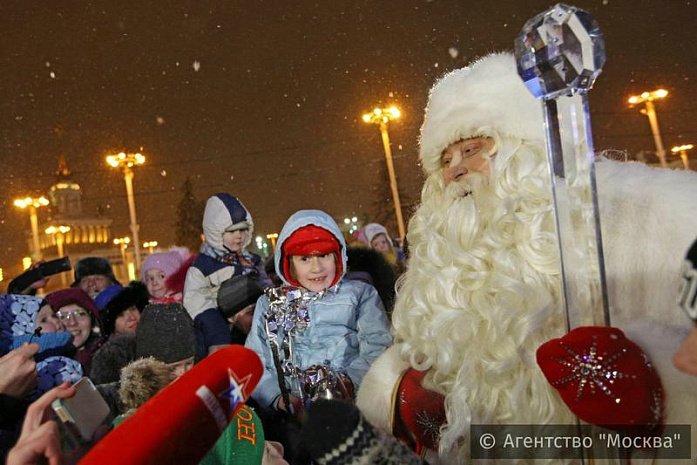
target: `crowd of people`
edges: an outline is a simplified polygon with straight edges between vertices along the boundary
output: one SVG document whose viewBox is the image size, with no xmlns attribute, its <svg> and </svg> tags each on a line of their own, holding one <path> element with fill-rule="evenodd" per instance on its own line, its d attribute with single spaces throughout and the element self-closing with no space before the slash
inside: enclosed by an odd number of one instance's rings
<svg viewBox="0 0 697 465">
<path fill-rule="evenodd" d="M 237 197 L 223 192 L 208 199 L 203 216 L 204 244 L 194 253 L 178 248 L 149 255 L 141 266 L 141 281 L 118 284 L 108 260 L 93 256 L 77 262 L 73 286 L 42 296 L 9 294 L 0 296 L 0 433 L 8 463 L 30 463 L 40 457 L 59 458 L 62 449 L 55 423 L 40 419 L 52 400 L 74 396 L 72 384 L 85 376 L 92 380 L 110 408 L 109 428 L 119 428 L 149 400 L 211 354 L 229 345 L 245 345 L 260 358 L 264 373 L 247 402 L 201 462 L 207 463 L 469 463 L 472 424 L 573 424 L 576 417 L 603 427 L 646 426 L 644 433 L 660 434 L 660 424 L 678 423 L 697 425 L 697 241 L 697 220 L 691 210 L 697 201 L 696 175 L 604 160 L 597 163 L 599 200 L 613 328 L 583 327 L 564 335 L 563 300 L 558 246 L 544 142 L 542 109 L 518 77 L 512 55 L 492 54 L 439 80 L 430 93 L 420 140 L 420 159 L 427 176 L 420 206 L 410 222 L 404 250 L 382 225 L 373 222 L 352 235 L 344 235 L 329 213 L 317 210 L 298 210 L 284 224 L 269 261 L 248 250 L 255 226 L 251 214 Z M 603 380 L 578 368 L 582 354 L 595 356 L 599 346 L 607 349 L 597 361 Z M 240 427 L 260 432 L 253 444 L 245 440 Z M 563 361 L 566 352 L 578 355 Z"/>
</svg>

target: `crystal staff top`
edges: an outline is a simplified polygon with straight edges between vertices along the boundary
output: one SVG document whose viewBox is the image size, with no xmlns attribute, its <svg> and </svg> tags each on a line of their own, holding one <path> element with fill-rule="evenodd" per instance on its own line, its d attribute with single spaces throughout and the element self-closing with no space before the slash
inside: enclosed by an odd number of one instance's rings
<svg viewBox="0 0 697 465">
<path fill-rule="evenodd" d="M 587 12 L 578 8 L 560 3 L 527 21 L 522 30 L 515 40 L 515 52 L 519 74 L 530 91 L 536 98 L 551 99 L 561 95 L 570 95 L 587 92 L 593 85 L 605 62 L 605 52 L 603 36 L 594 18 Z"/>
</svg>

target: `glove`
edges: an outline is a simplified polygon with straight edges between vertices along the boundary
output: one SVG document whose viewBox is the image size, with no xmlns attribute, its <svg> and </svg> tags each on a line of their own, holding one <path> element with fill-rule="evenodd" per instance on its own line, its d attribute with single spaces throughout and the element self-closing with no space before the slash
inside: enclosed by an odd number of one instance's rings
<svg viewBox="0 0 697 465">
<path fill-rule="evenodd" d="M 620 329 L 609 327 L 579 327 L 561 338 L 548 341 L 537 349 L 537 362 L 549 383 L 558 390 L 562 398 L 571 411 L 582 420 L 592 424 L 629 433 L 652 433 L 663 421 L 663 392 L 660 379 L 648 357 L 637 344 L 628 339 Z"/>
</svg>

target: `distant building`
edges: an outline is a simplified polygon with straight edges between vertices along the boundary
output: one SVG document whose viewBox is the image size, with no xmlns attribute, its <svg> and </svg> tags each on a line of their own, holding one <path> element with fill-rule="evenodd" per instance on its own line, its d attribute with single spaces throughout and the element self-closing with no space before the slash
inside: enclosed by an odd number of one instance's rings
<svg viewBox="0 0 697 465">
<path fill-rule="evenodd" d="M 82 258 L 89 256 L 105 257 L 111 261 L 117 279 L 127 283 L 127 270 L 119 250 L 113 243 L 111 228 L 112 220 L 100 215 L 91 215 L 83 212 L 82 203 L 83 192 L 79 184 L 73 181 L 64 156 L 60 154 L 56 176 L 56 182 L 49 188 L 50 210 L 50 218 L 43 220 L 39 217 L 39 240 L 43 261 L 59 258 L 62 247 L 62 256 L 69 256 L 73 266 Z M 47 291 L 58 289 L 71 284 L 73 280 L 73 273 L 71 270 L 51 280 Z M 27 232 L 28 251 L 32 249 L 31 233 Z M 69 228 L 65 233 L 58 230 L 61 226 Z"/>
</svg>

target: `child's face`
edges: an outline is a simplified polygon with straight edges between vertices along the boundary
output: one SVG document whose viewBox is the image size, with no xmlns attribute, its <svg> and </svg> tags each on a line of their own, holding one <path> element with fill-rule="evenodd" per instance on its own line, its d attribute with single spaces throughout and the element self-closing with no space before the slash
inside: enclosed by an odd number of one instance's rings
<svg viewBox="0 0 697 465">
<path fill-rule="evenodd" d="M 385 234 L 382 233 L 375 236 L 371 242 L 371 247 L 378 252 L 385 253 L 390 252 L 391 248 L 390 244 Z"/>
<path fill-rule="evenodd" d="M 224 246 L 232 252 L 240 252 L 247 241 L 249 232 L 249 230 L 245 228 L 246 229 L 240 229 L 230 232 L 223 232 L 223 242 Z"/>
<path fill-rule="evenodd" d="M 294 278 L 299 282 L 301 286 L 313 292 L 319 292 L 329 287 L 333 282 L 336 275 L 336 254 L 330 253 L 321 255 L 295 255 L 291 256 L 291 272 Z"/>
<path fill-rule="evenodd" d="M 157 299 L 164 297 L 166 293 L 165 280 L 166 279 L 165 275 L 161 270 L 155 269 L 151 269 L 146 272 L 145 277 L 145 284 L 147 289 L 150 296 Z"/>
<path fill-rule="evenodd" d="M 37 314 L 36 318 L 35 327 L 40 328 L 42 333 L 54 333 L 66 330 L 63 324 L 53 311 L 49 305 L 44 305 Z"/>
</svg>

